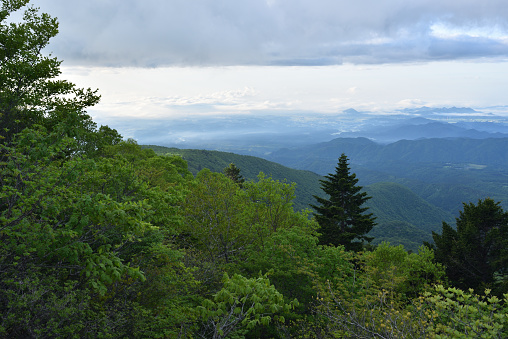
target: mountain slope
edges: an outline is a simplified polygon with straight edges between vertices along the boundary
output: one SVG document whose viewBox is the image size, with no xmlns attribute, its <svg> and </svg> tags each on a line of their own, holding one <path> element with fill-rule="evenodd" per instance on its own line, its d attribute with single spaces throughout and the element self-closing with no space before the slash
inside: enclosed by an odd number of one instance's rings
<svg viewBox="0 0 508 339">
<path fill-rule="evenodd" d="M 508 208 L 508 138 L 476 139 L 441 139 L 403 140 L 387 145 L 378 144 L 365 138 L 338 138 L 329 142 L 289 149 L 281 149 L 265 158 L 293 168 L 310 170 L 323 175 L 333 171 L 338 157 L 343 151 L 349 157 L 352 170 L 356 173 L 362 186 L 378 182 L 396 182 L 404 185 L 432 204 L 441 207 L 450 213 L 457 214 L 462 208 L 462 202 L 472 202 L 489 197 L 500 202 L 504 208 Z"/>
<path fill-rule="evenodd" d="M 300 210 L 309 208 L 308 204 L 314 201 L 313 195 L 317 195 L 321 194 L 319 183 L 320 175 L 310 171 L 293 169 L 258 157 L 236 154 L 227 152 L 189 149 L 181 149 L 150 145 L 143 145 L 142 148 L 151 148 L 158 154 L 163 155 L 168 154 L 180 156 L 187 161 L 189 170 L 195 175 L 202 169 L 207 168 L 214 172 L 220 172 L 232 162 L 241 170 L 240 174 L 247 180 L 255 180 L 260 171 L 276 180 L 282 181 L 286 180 L 289 183 L 294 182 L 297 184 L 296 189 L 295 210 Z"/>
<path fill-rule="evenodd" d="M 442 221 L 453 222 L 454 218 L 451 214 L 429 203 L 407 188 L 399 184 L 383 182 L 370 185 L 365 188 L 372 197 L 367 204 L 371 211 L 378 216 L 378 222 L 398 221 L 402 221 L 410 223 L 416 226 L 420 229 L 429 233 L 432 231 L 440 230 Z"/>
<path fill-rule="evenodd" d="M 431 231 L 441 231 L 441 227 L 443 220 L 453 225 L 454 219 L 453 215 L 429 203 L 407 188 L 399 184 L 393 183 L 383 182 L 373 184 L 365 187 L 365 191 L 372 197 L 366 205 L 369 207 L 369 211 L 373 213 L 377 218 L 376 222 L 378 223 L 368 235 L 375 238 L 373 243 L 377 244 L 383 241 L 388 241 L 393 244 L 402 244 L 408 249 L 417 251 L 424 241 L 432 242 Z"/>
<path fill-rule="evenodd" d="M 431 241 L 431 230 L 439 230 L 442 221 L 453 222 L 453 217 L 439 208 L 430 204 L 402 185 L 384 182 L 371 184 L 364 187 L 365 191 L 373 198 L 368 201 L 368 206 L 377 218 L 377 224 L 370 234 L 376 238 L 374 243 L 389 241 L 393 244 L 402 244 L 408 249 L 417 250 L 423 241 Z M 188 162 L 189 170 L 194 174 L 205 167 L 216 172 L 220 172 L 232 162 L 241 169 L 241 174 L 247 179 L 255 179 L 260 170 L 278 180 L 284 180 L 297 183 L 295 205 L 296 210 L 307 208 L 309 203 L 315 203 L 313 195 L 323 196 L 319 180 L 321 176 L 311 172 L 292 169 L 260 158 L 217 151 L 180 149 L 155 146 L 141 146 L 145 148 L 152 148 L 159 154 L 168 154 L 179 155 Z M 362 185 L 362 177 L 358 176 Z M 370 142 L 364 144 L 369 146 Z"/>
</svg>

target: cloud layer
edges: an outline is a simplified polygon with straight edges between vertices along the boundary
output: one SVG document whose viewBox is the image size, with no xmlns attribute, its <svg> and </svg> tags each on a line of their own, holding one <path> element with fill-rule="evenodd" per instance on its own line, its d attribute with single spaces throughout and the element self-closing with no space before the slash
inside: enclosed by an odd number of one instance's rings
<svg viewBox="0 0 508 339">
<path fill-rule="evenodd" d="M 79 1 L 57 0 L 41 0 L 34 2 L 41 10 L 59 18 L 61 32 L 49 48 L 68 64 L 112 66 L 133 66 L 152 67 L 173 65 L 180 66 L 255 65 L 323 65 L 349 63 L 388 63 L 497 57 L 508 57 L 508 7 L 505 0 L 480 1 L 476 0 L 313 0 L 244 0 L 240 1 L 224 0 L 95 0 Z"/>
</svg>

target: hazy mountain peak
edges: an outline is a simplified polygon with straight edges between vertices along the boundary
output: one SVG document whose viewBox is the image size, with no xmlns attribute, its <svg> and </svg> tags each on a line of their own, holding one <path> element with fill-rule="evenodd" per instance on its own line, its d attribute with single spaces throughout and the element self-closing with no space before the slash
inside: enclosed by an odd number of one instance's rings
<svg viewBox="0 0 508 339">
<path fill-rule="evenodd" d="M 357 115 L 362 114 L 362 113 L 353 108 L 351 108 L 341 111 L 346 114 L 353 115 Z"/>
</svg>

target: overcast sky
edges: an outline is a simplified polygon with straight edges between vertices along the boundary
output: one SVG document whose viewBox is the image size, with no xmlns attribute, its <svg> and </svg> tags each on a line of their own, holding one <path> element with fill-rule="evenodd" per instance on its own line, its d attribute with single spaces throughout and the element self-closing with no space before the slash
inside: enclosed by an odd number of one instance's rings
<svg viewBox="0 0 508 339">
<path fill-rule="evenodd" d="M 101 120 L 110 115 L 157 117 L 169 117 L 188 114 L 251 113 L 263 108 L 286 113 L 296 109 L 335 113 L 350 107 L 358 109 L 393 109 L 415 105 L 448 106 L 474 106 L 507 105 L 508 73 L 508 6 L 505 0 L 169 0 L 33 0 L 41 10 L 57 17 L 60 23 L 60 33 L 51 43 L 49 51 L 64 61 L 64 77 L 83 87 L 99 88 L 103 101 L 94 111 Z"/>
</svg>

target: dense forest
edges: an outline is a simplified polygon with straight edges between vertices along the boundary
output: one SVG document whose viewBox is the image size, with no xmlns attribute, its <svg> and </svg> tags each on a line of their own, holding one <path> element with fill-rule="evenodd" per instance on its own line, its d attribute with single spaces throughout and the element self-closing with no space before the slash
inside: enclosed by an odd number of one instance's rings
<svg viewBox="0 0 508 339">
<path fill-rule="evenodd" d="M 375 210 L 367 207 L 368 196 L 349 167 L 347 155 L 336 154 L 337 170 L 319 181 L 324 193 L 313 202 L 318 213 L 294 208 L 295 184 L 273 177 L 271 168 L 257 174 L 256 178 L 243 180 L 241 164 L 225 165 L 220 171 L 203 168 L 192 174 L 186 161 L 179 155 L 161 155 L 121 136 L 114 128 L 96 125 L 86 111 L 100 100 L 97 90 L 83 89 L 59 77 L 61 61 L 41 53 L 58 31 L 58 20 L 29 6 L 20 22 L 11 22 L 10 15 L 26 6 L 30 0 L 2 0 L 0 15 L 0 286 L 0 336 L 7 338 L 425 338 L 508 337 L 508 213 L 492 198 L 464 204 L 453 227 L 446 221 L 413 253 L 385 242 L 373 246 L 369 232 L 376 225 Z"/>
<path fill-rule="evenodd" d="M 376 224 L 368 235 L 374 237 L 372 244 L 378 244 L 384 241 L 389 242 L 393 245 L 403 245 L 408 250 L 416 252 L 424 241 L 432 242 L 432 231 L 440 231 L 442 220 L 451 224 L 455 222 L 453 214 L 437 206 L 430 203 L 404 185 L 393 182 L 380 181 L 365 185 L 364 190 L 373 198 L 365 203 L 376 216 Z M 311 171 L 292 169 L 270 161 L 256 157 L 217 151 L 189 149 L 181 149 L 150 145 L 141 145 L 142 149 L 150 148 L 160 155 L 181 156 L 187 163 L 189 171 L 195 175 L 203 168 L 207 168 L 214 172 L 220 172 L 231 163 L 236 164 L 242 171 L 243 177 L 250 180 L 255 180 L 260 171 L 276 180 L 290 182 L 296 184 L 293 208 L 297 211 L 309 209 L 309 205 L 314 204 L 316 195 L 322 197 L 326 196 L 320 188 L 319 180 L 323 177 Z M 377 175 L 369 175 L 363 171 L 359 178 L 359 182 L 373 181 Z M 438 200 L 449 198 L 451 190 L 440 189 L 441 196 L 433 199 Z M 461 197 L 470 202 L 470 196 L 464 194 L 461 189 L 455 198 Z M 426 189 L 433 191 L 433 186 Z"/>
</svg>

